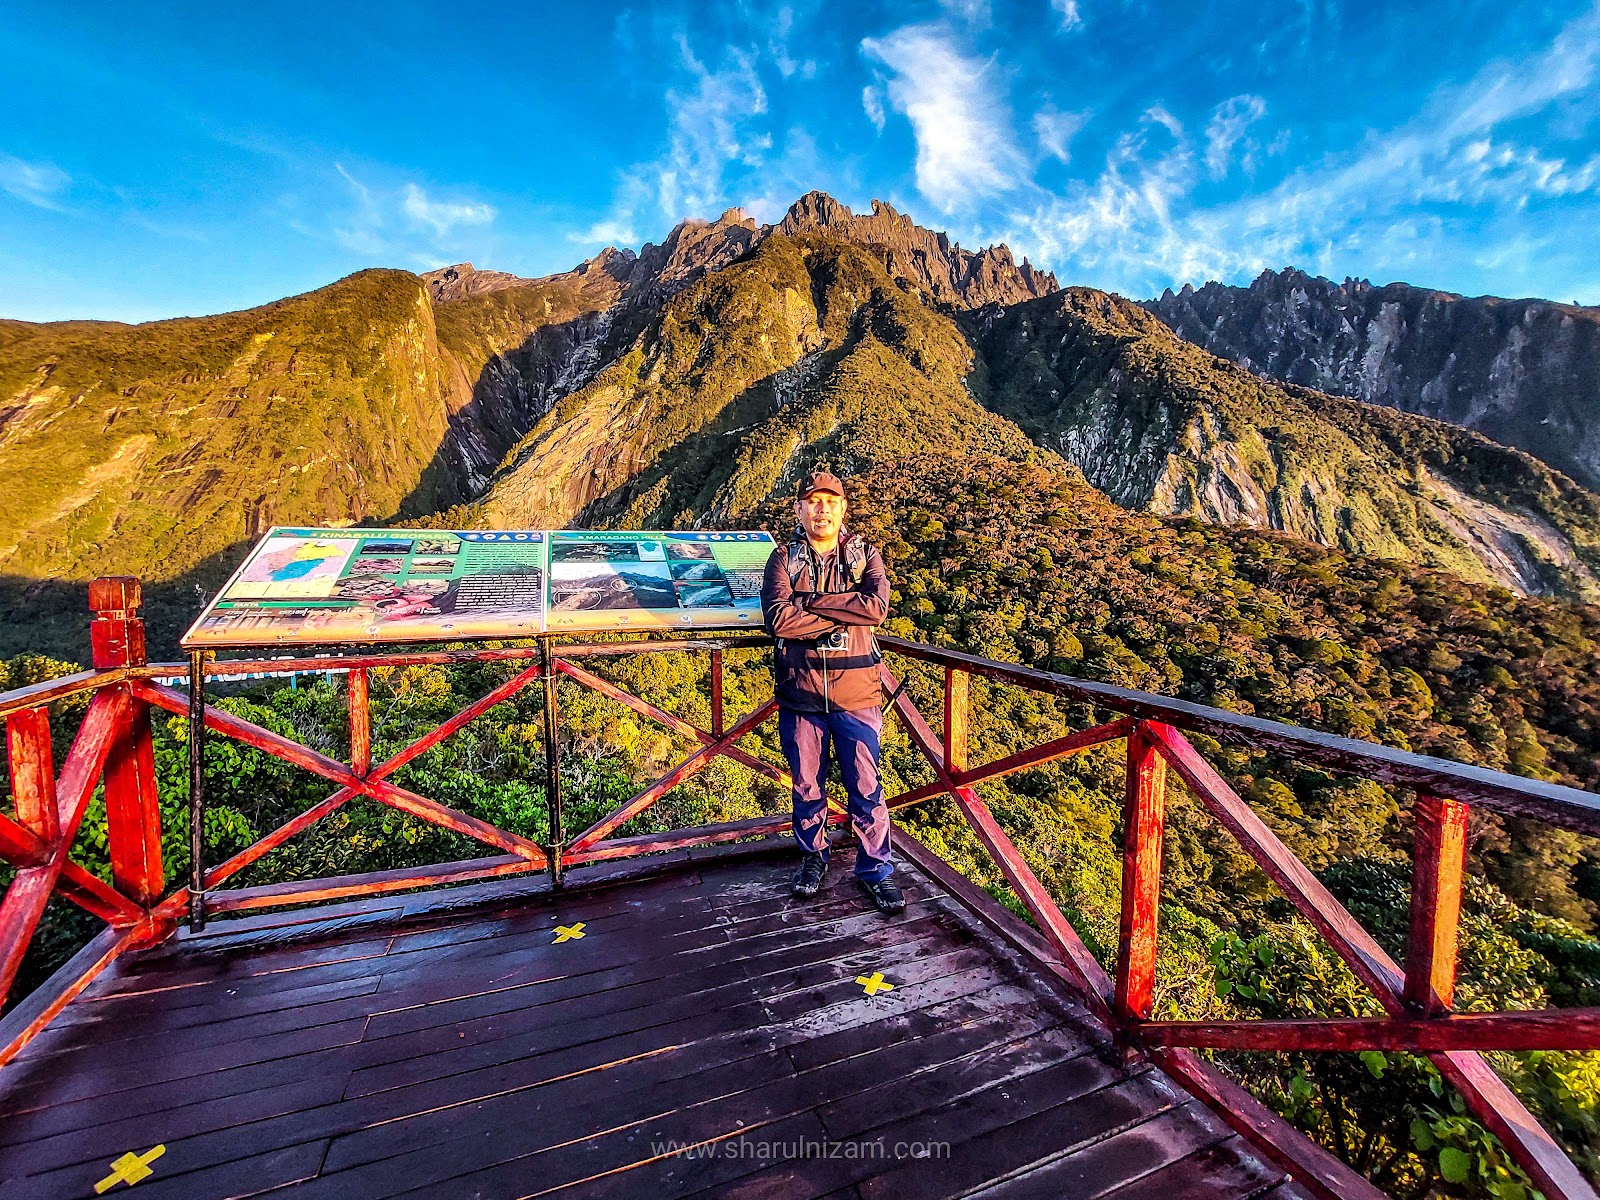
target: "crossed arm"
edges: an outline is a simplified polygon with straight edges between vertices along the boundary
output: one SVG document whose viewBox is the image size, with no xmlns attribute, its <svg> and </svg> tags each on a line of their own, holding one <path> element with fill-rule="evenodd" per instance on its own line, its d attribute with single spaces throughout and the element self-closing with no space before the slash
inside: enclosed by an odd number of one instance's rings
<svg viewBox="0 0 1600 1200">
<path fill-rule="evenodd" d="M 792 589 L 782 552 L 773 554 L 767 563 L 762 590 L 763 615 L 768 629 L 775 637 L 804 639 L 822 636 L 838 625 L 876 626 L 886 618 L 889 605 L 890 585 L 880 554 L 874 550 L 869 553 L 861 581 L 855 589 L 837 593 L 797 592 Z"/>
</svg>

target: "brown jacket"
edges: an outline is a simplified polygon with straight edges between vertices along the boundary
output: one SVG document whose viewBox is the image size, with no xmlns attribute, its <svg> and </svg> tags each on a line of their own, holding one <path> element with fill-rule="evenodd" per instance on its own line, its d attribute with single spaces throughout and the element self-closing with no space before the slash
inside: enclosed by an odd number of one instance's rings
<svg viewBox="0 0 1600 1200">
<path fill-rule="evenodd" d="M 853 553 L 849 541 L 858 535 L 842 530 L 837 550 L 819 560 L 801 534 L 790 547 L 776 550 L 767 562 L 761 596 L 765 625 L 777 640 L 775 652 L 776 696 L 781 707 L 803 712 L 850 711 L 881 706 L 880 657 L 872 631 L 888 615 L 890 581 L 879 550 L 859 538 L 857 548 L 866 551 L 858 581 L 852 585 L 848 563 Z M 828 651 L 817 642 L 841 626 L 848 632 L 848 649 Z M 804 556 L 797 578 L 791 582 L 791 555 Z"/>
</svg>

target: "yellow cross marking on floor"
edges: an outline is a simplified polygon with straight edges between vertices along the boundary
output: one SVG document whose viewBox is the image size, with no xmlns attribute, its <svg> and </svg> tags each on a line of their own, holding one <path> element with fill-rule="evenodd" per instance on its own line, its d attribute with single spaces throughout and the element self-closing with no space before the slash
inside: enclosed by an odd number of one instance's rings
<svg viewBox="0 0 1600 1200">
<path fill-rule="evenodd" d="M 583 932 L 585 922 L 576 922 L 569 926 L 556 926 L 556 936 L 552 944 L 558 944 L 570 940 L 580 939 L 587 935 Z"/>
<path fill-rule="evenodd" d="M 141 1154 L 129 1151 L 110 1164 L 112 1173 L 97 1183 L 95 1187 L 96 1194 L 102 1194 L 120 1182 L 126 1182 L 130 1187 L 153 1174 L 148 1164 L 164 1154 L 165 1148 L 163 1143 Z"/>
<path fill-rule="evenodd" d="M 855 981 L 862 986 L 868 996 L 872 996 L 881 991 L 893 990 L 895 985 L 885 981 L 882 972 L 875 972 L 868 976 L 858 976 Z"/>
</svg>

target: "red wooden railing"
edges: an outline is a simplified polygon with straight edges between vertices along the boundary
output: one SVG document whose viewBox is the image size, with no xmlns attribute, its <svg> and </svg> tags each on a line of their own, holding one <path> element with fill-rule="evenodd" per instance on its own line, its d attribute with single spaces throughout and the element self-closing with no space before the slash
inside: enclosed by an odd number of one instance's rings
<svg viewBox="0 0 1600 1200">
<path fill-rule="evenodd" d="M 1587 1180 L 1481 1056 L 1479 1050 L 1600 1049 L 1600 1008 L 1457 1015 L 1452 1010 L 1469 804 L 1600 835 L 1600 796 L 1159 696 L 1087 682 L 885 636 L 888 652 L 944 670 L 943 728 L 937 733 L 886 667 L 894 709 L 936 778 L 890 799 L 892 809 L 948 794 L 1037 926 L 1043 941 L 996 915 L 996 931 L 1035 950 L 1131 1048 L 1148 1054 L 1321 1197 L 1378 1195 L 1364 1179 L 1308 1142 L 1196 1053 L 1196 1049 L 1413 1052 L 1427 1055 L 1549 1198 L 1594 1198 Z M 168 937 L 185 914 L 197 927 L 211 914 L 316 902 L 545 870 L 557 887 L 566 867 L 788 831 L 786 814 L 634 836 L 616 836 L 621 827 L 722 755 L 788 787 L 788 774 L 736 744 L 776 711 L 770 700 L 728 725 L 723 710 L 723 652 L 770 644 L 764 636 L 561 645 L 548 637 L 529 647 L 213 662 L 191 657 L 189 695 L 154 681 L 185 667 L 146 662 L 137 580 L 106 578 L 90 585 L 92 670 L 0 695 L 16 817 L 0 816 L 0 856 L 17 871 L 0 907 L 0 998 L 8 992 L 49 897 L 59 895 L 107 922 L 107 930 L 0 1024 L 0 1064 L 9 1060 L 120 953 Z M 1152 1020 L 1167 775 L 1171 769 L 1371 990 L 1387 1014 L 1382 1018 L 1189 1022 Z M 1198 753 L 1182 731 L 1196 732 L 1414 790 L 1418 794 L 1409 952 L 1403 970 Z M 974 788 L 978 784 L 1118 740 L 1127 745 L 1122 898 L 1116 963 L 1111 974 L 1093 957 Z M 223 736 L 295 764 L 337 785 L 327 798 L 224 862 L 208 868 L 200 854 L 201 789 L 192 794 L 193 871 L 188 885 L 169 890 L 163 877 L 150 722 L 151 707 L 191 717 L 194 766 L 206 735 Z M 543 685 L 550 838 L 543 846 L 389 782 L 395 771 L 535 681 Z M 700 744 L 694 754 L 569 841 L 562 822 L 556 682 L 563 675 Z M 424 867 L 235 889 L 221 885 L 358 794 L 476 839 L 499 855 Z M 347 669 L 351 757 L 347 764 L 202 702 L 210 675 Z M 388 760 L 372 764 L 367 673 L 372 667 L 527 661 L 519 672 Z M 976 767 L 968 763 L 969 681 L 974 675 L 1118 713 L 1107 722 Z M 666 712 L 579 665 L 606 656 L 684 651 L 710 652 L 710 729 Z M 108 884 L 71 861 L 69 853 L 91 796 L 100 782 L 105 788 L 112 881 Z M 58 774 L 50 745 L 49 705 L 83 693 L 91 699 Z M 904 834 L 902 849 L 981 912 L 993 903 Z"/>
</svg>

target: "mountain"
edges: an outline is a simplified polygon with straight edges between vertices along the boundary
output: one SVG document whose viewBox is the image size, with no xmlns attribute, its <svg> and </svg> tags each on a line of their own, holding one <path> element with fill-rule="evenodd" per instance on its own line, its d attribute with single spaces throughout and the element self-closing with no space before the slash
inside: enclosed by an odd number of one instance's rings
<svg viewBox="0 0 1600 1200">
<path fill-rule="evenodd" d="M 1125 507 L 1283 531 L 1353 553 L 1418 562 L 1525 593 L 1600 599 L 1600 499 L 1535 459 L 1453 426 L 1266 380 L 1178 338 L 1167 326 L 1133 303 L 1092 289 L 1072 288 L 1040 300 L 979 312 L 971 325 L 986 369 L 974 388 L 992 409 L 1016 421 L 1030 436 L 1081 466 L 1089 480 Z"/>
<path fill-rule="evenodd" d="M 882 251 L 885 268 L 891 278 L 907 280 L 934 301 L 965 308 L 1014 303 L 1058 291 L 1059 285 L 1053 273 L 1037 271 L 1026 259 L 1018 267 L 1008 247 L 999 244 L 974 253 L 951 243 L 945 234 L 927 230 L 881 201 L 873 200 L 871 216 L 858 216 L 827 194 L 814 191 L 797 200 L 775 230 L 786 237 L 807 232 L 825 233 Z"/>
<path fill-rule="evenodd" d="M 0 466 L 15 483 L 0 526 L 0 655 L 80 638 L 81 581 L 98 573 L 137 573 L 149 582 L 153 644 L 163 644 L 267 525 L 357 521 L 524 526 L 584 524 L 673 525 L 750 521 L 815 463 L 855 474 L 934 448 L 954 457 L 980 453 L 1019 463 L 1067 460 L 1124 508 L 1279 530 L 1350 552 L 1430 565 L 1527 594 L 1600 597 L 1600 523 L 1595 496 L 1528 456 L 1442 423 L 1268 381 L 1183 341 L 1137 305 L 1084 288 L 1065 289 L 1000 246 L 968 252 L 878 202 L 862 217 L 821 193 L 807 194 L 775 225 L 760 225 L 741 210 L 677 225 L 660 245 L 606 250 L 569 271 L 535 280 L 461 264 L 423 275 L 378 269 L 245 313 L 137 325 L 0 322 Z"/>
<path fill-rule="evenodd" d="M 768 236 L 750 258 L 700 280 L 668 300 L 614 363 L 556 406 L 509 455 L 473 517 L 491 525 L 656 524 L 719 522 L 750 512 L 770 495 L 793 487 L 804 470 L 824 460 L 847 474 L 932 443 L 956 455 L 980 449 L 1024 460 L 1032 450 L 1021 431 L 978 406 L 964 386 L 974 358 L 957 325 L 890 279 L 878 256 L 855 244 L 817 234 Z"/>
<path fill-rule="evenodd" d="M 1525 450 L 1591 489 L 1600 488 L 1600 309 L 1533 299 L 1471 298 L 1399 284 L 1376 287 L 1364 280 L 1334 281 L 1287 269 L 1263 273 L 1247 288 L 1208 283 L 1200 289 L 1169 290 L 1146 305 L 1185 338 L 1265 376 L 1427 416 L 1474 429 L 1499 442 Z"/>
</svg>

